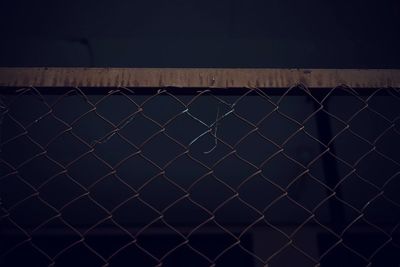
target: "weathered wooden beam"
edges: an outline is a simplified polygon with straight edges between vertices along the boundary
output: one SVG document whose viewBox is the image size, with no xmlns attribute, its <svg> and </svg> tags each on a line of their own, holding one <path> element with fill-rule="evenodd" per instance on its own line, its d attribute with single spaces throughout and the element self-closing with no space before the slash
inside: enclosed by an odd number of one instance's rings
<svg viewBox="0 0 400 267">
<path fill-rule="evenodd" d="M 30 86 L 45 87 L 121 87 L 165 87 L 169 86 L 186 88 L 190 87 L 195 88 L 238 88 L 247 87 L 270 88 L 286 88 L 301 83 L 311 88 L 330 88 L 342 85 L 346 85 L 355 88 L 393 87 L 400 88 L 400 70 L 390 69 L 265 69 L 225 69 L 203 68 L 0 68 L 0 86 L 7 87 L 13 86 L 18 87 Z"/>
</svg>

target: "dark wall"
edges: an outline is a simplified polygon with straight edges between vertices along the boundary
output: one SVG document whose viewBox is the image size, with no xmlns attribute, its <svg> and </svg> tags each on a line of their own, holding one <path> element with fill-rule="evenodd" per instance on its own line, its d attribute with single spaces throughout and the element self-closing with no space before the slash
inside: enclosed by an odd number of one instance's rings
<svg viewBox="0 0 400 267">
<path fill-rule="evenodd" d="M 97 1 L 13 1 L 0 2 L 0 66 L 87 66 L 138 67 L 295 67 L 340 68 L 396 68 L 400 66 L 399 5 L 397 0 L 366 1 L 362 0 L 293 1 L 283 0 L 197 0 Z"/>
</svg>

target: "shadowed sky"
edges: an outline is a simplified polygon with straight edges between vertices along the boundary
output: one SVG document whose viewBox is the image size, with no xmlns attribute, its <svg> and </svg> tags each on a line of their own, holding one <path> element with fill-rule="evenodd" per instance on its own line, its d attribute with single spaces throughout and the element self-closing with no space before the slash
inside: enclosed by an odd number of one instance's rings
<svg viewBox="0 0 400 267">
<path fill-rule="evenodd" d="M 103 1 L 49 1 L 1 1 L 0 6 L 0 30 L 2 38 L 0 45 L 0 66 L 61 66 L 136 67 L 292 67 L 337 68 L 398 68 L 400 64 L 399 10 L 400 5 L 396 0 L 368 1 L 355 0 L 347 1 L 342 0 L 328 1 L 248 0 L 244 1 L 234 0 L 204 0 L 134 1 L 122 0 L 117 2 Z"/>
</svg>

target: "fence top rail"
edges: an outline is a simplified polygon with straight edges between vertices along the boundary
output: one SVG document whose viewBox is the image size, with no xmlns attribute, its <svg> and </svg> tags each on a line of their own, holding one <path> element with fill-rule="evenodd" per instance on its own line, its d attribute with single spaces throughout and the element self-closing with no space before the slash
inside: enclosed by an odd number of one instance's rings
<svg viewBox="0 0 400 267">
<path fill-rule="evenodd" d="M 400 87 L 400 69 L 244 69 L 234 68 L 230 69 L 210 68 L 0 68 L 0 87 L 23 87 L 28 86 L 47 87 L 154 87 L 203 88 L 240 88 L 247 87 L 270 88 L 286 88 L 298 84 L 303 84 L 311 88 L 331 88 L 344 85 L 354 88 Z"/>
</svg>

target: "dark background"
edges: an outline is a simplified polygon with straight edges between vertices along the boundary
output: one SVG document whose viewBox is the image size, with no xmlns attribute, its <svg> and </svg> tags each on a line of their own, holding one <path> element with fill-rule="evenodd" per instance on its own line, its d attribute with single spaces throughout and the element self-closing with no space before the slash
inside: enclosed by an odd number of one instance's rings
<svg viewBox="0 0 400 267">
<path fill-rule="evenodd" d="M 283 231 L 291 232 L 309 218 L 303 207 L 311 209 L 322 203 L 314 217 L 328 228 L 312 221 L 305 223 L 291 241 L 326 266 L 366 266 L 369 261 L 338 245 L 323 258 L 318 259 L 340 239 L 335 234 L 350 226 L 340 237 L 350 247 L 379 266 L 399 266 L 400 200 L 399 92 L 394 89 L 375 93 L 375 89 L 355 92 L 337 89 L 324 104 L 324 109 L 305 123 L 304 119 L 321 106 L 306 90 L 292 92 L 279 101 L 285 90 L 267 90 L 273 104 L 255 93 L 238 100 L 247 90 L 224 93 L 218 90 L 190 102 L 199 92 L 186 90 L 184 95 L 168 88 L 168 93 L 157 93 L 159 88 L 142 90 L 133 87 L 134 93 L 125 95 L 106 88 L 94 89 L 58 88 L 1 91 L 2 106 L 0 148 L 0 208 L 0 266 L 48 266 L 50 261 L 33 244 L 51 258 L 84 235 L 86 244 L 106 258 L 130 241 L 129 236 L 108 219 L 104 221 L 110 211 L 134 194 L 122 181 L 139 191 L 144 201 L 163 213 L 166 221 L 186 234 L 210 215 L 184 200 L 164 211 L 166 206 L 185 194 L 190 184 L 207 171 L 184 155 L 168 166 L 167 162 L 183 151 L 182 147 L 165 137 L 161 132 L 143 144 L 145 140 L 159 131 L 160 127 L 143 116 L 145 115 L 162 124 L 181 113 L 166 128 L 166 132 L 187 146 L 209 128 L 182 112 L 186 109 L 195 117 L 210 125 L 217 115 L 229 112 L 235 102 L 235 113 L 222 120 L 218 130 L 218 137 L 232 146 L 252 128 L 235 115 L 256 123 L 276 107 L 291 120 L 275 112 L 259 126 L 259 131 L 281 145 L 301 125 L 323 144 L 339 134 L 331 146 L 333 154 L 358 168 L 354 175 L 348 176 L 350 168 L 335 158 L 321 158 L 307 168 L 317 180 L 305 175 L 288 189 L 288 193 L 300 206 L 284 198 L 265 212 L 266 219 Z M 0 1 L 0 67 L 31 66 L 78 67 L 182 67 L 361 68 L 400 68 L 399 0 L 365 1 L 210 0 L 128 1 Z M 282 193 L 270 181 L 286 187 L 303 169 L 281 156 L 260 167 L 267 180 L 256 175 L 237 190 L 238 184 L 256 170 L 233 156 L 213 165 L 232 149 L 220 142 L 213 153 L 205 154 L 214 144 L 214 138 L 208 133 L 189 147 L 191 155 L 213 169 L 218 178 L 233 187 L 245 201 L 260 210 Z M 138 235 L 138 243 L 160 258 L 183 240 L 160 221 L 152 222 L 159 215 L 135 198 L 113 212 L 114 219 L 133 235 L 149 223 L 149 230 Z M 249 207 L 235 200 L 214 209 L 234 193 L 208 175 L 190 190 L 191 197 L 216 215 L 215 220 L 237 236 L 258 218 Z M 289 242 L 286 237 L 261 221 L 240 237 L 242 246 L 265 259 Z M 190 236 L 190 244 L 212 259 L 237 240 L 211 223 Z M 306 165 L 323 152 L 324 147 L 301 132 L 283 147 L 291 157 Z M 257 166 L 277 149 L 258 135 L 250 135 L 237 146 L 237 154 Z M 103 262 L 81 242 L 55 259 L 56 266 L 103 266 Z M 121 129 L 121 135 L 143 149 L 143 154 L 165 169 L 166 176 L 186 190 L 178 190 L 160 175 L 142 188 L 159 170 L 138 156 L 128 157 L 138 151 L 116 134 L 87 154 L 90 146 L 106 137 L 119 125 L 123 125 L 140 106 L 144 109 Z M 129 262 L 141 266 L 155 266 L 156 262 L 132 245 L 110 259 L 111 266 L 125 266 Z M 198 255 L 182 246 L 163 261 L 164 266 L 210 266 Z M 292 247 L 272 258 L 271 266 L 316 266 L 306 257 Z M 217 260 L 219 266 L 262 266 L 253 257 L 236 247 Z M 359 212 L 335 198 L 325 201 L 330 192 L 321 183 L 335 188 L 336 193 Z M 320 102 L 330 91 L 311 90 Z M 23 240 L 33 240 L 17 247 L 4 257 L 3 253 Z M 369 152 L 374 146 L 391 159 Z M 68 175 L 61 172 L 55 161 L 68 170 Z M 182 106 L 170 93 L 188 105 Z M 342 131 L 347 124 L 353 132 Z M 384 190 L 390 202 L 380 194 Z M 26 236 L 16 225 L 28 231 Z M 109 173 L 112 167 L 118 176 Z M 357 220 L 360 213 L 365 220 Z M 63 217 L 52 217 L 59 212 Z M 72 232 L 67 223 L 77 230 Z"/>
<path fill-rule="evenodd" d="M 400 67 L 399 8 L 399 1 L 395 0 L 368 1 L 362 0 L 293 1 L 283 0 L 200 0 L 161 0 L 131 1 L 127 0 L 113 1 L 21 1 L 17 0 L 9 1 L 1 0 L 0 5 L 0 66 L 87 66 L 110 67 L 245 67 L 358 68 L 396 68 Z"/>
</svg>

